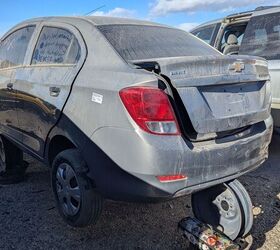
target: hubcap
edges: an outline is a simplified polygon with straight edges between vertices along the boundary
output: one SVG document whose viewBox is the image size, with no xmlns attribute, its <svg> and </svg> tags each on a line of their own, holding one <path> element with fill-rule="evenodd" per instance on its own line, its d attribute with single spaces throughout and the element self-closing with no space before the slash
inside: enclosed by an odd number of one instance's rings
<svg viewBox="0 0 280 250">
<path fill-rule="evenodd" d="M 65 215 L 70 216 L 74 216 L 79 212 L 81 200 L 81 193 L 80 188 L 78 184 L 77 177 L 74 171 L 71 166 L 66 163 L 63 163 L 58 167 L 56 175 L 56 189 L 59 202 L 60 205 Z"/>
<path fill-rule="evenodd" d="M 5 172 L 6 168 L 6 160 L 5 153 L 4 144 L 0 136 L 0 173 Z"/>
</svg>

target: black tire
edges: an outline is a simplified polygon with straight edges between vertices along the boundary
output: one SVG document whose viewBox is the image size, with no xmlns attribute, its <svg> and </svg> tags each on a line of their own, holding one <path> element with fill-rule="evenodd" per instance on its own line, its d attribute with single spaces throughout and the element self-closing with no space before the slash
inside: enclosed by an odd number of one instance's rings
<svg viewBox="0 0 280 250">
<path fill-rule="evenodd" d="M 23 160 L 23 154 L 22 150 L 21 150 L 8 140 L 2 136 L 0 136 L 0 184 L 6 185 L 8 184 L 12 184 L 20 182 L 24 180 L 25 173 L 28 166 L 28 163 Z"/>
<path fill-rule="evenodd" d="M 102 210 L 103 200 L 102 196 L 95 191 L 92 181 L 87 177 L 86 173 L 88 170 L 86 163 L 81 156 L 77 149 L 68 149 L 58 154 L 54 160 L 52 166 L 52 187 L 55 197 L 58 210 L 65 222 L 71 226 L 76 227 L 84 227 L 96 223 L 101 214 Z"/>
</svg>

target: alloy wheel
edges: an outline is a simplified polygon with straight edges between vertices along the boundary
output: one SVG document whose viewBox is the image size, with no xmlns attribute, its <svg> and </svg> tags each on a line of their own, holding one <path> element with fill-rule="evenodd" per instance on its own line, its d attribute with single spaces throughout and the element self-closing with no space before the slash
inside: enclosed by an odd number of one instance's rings
<svg viewBox="0 0 280 250">
<path fill-rule="evenodd" d="M 70 165 L 66 163 L 62 163 L 62 164 L 58 166 L 56 174 L 56 189 L 58 200 L 63 212 L 66 216 L 73 216 L 77 215 L 80 209 L 81 201 L 81 191 L 78 182 L 77 177 L 73 169 Z"/>
</svg>

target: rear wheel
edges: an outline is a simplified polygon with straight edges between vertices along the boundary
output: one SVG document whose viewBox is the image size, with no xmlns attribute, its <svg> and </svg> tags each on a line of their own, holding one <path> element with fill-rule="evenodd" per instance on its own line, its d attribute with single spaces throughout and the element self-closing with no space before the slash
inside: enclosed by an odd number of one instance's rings
<svg viewBox="0 0 280 250">
<path fill-rule="evenodd" d="M 98 219 L 102 210 L 103 199 L 99 194 L 95 192 L 94 188 L 90 179 L 86 176 L 87 168 L 86 164 L 79 153 L 77 149 L 70 149 L 62 152 L 54 159 L 52 170 L 52 186 L 59 212 L 65 221 L 70 225 L 76 227 L 83 227 L 95 223 Z"/>
<path fill-rule="evenodd" d="M 23 162 L 23 152 L 13 144 L 2 136 L 0 136 L 0 184 L 4 185 L 7 184 L 12 184 L 20 182 L 24 180 L 25 173 L 28 165 L 24 160 Z"/>
<path fill-rule="evenodd" d="M 253 222 L 252 203 L 249 195 L 243 185 L 237 180 L 232 181 L 232 182 L 221 184 L 193 194 L 192 199 L 192 205 L 194 214 L 196 218 L 203 222 L 213 226 L 222 232 L 231 239 L 234 240 L 238 238 L 247 235 L 252 228 Z"/>
</svg>

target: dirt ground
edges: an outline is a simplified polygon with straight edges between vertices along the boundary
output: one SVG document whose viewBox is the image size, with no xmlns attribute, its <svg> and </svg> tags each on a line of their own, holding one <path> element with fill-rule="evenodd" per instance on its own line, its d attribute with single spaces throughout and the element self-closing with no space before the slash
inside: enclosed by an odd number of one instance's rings
<svg viewBox="0 0 280 250">
<path fill-rule="evenodd" d="M 82 229 L 75 229 L 66 225 L 58 215 L 51 192 L 49 171 L 36 161 L 31 161 L 26 181 L 20 184 L 8 186 L 0 186 L 0 249 L 187 249 L 187 243 L 177 229 L 177 222 L 182 218 L 191 214 L 190 198 L 181 198 L 171 202 L 156 204 L 132 204 L 107 201 L 102 216 L 97 225 Z M 253 245 L 251 249 L 280 249 L 280 170 L 280 136 L 274 136 L 269 160 L 260 168 L 256 171 L 239 178 L 249 191 L 255 207 L 254 211 L 257 214 L 252 232 L 253 240 Z"/>
</svg>

